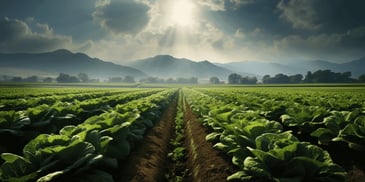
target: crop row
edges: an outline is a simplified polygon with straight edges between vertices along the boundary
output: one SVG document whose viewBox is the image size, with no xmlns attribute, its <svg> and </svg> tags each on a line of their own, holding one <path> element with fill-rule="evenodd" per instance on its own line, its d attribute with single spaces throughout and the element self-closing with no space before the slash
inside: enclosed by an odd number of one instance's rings
<svg viewBox="0 0 365 182">
<path fill-rule="evenodd" d="M 259 110 L 253 110 L 245 106 L 235 103 L 229 103 L 200 92 L 189 89 L 184 89 L 184 94 L 193 111 L 200 117 L 204 125 L 211 129 L 211 133 L 207 135 L 206 139 L 215 143 L 214 148 L 221 150 L 232 157 L 232 163 L 238 167 L 239 171 L 228 177 L 228 180 L 237 180 L 248 181 L 252 180 L 265 181 L 286 181 L 290 180 L 295 181 L 344 181 L 346 173 L 344 169 L 333 162 L 328 152 L 317 146 L 309 143 L 301 141 L 289 131 L 284 131 L 284 127 L 280 122 L 266 119 Z"/>
<path fill-rule="evenodd" d="M 41 97 L 52 96 L 56 95 L 58 96 L 72 94 L 80 94 L 98 92 L 113 92 L 113 90 L 117 90 L 118 89 L 100 88 L 69 88 L 65 87 L 55 89 L 55 88 L 39 87 L 33 88 L 35 87 L 10 87 L 8 88 L 4 87 L 0 89 L 0 99 L 20 99 L 24 98 Z"/>
<path fill-rule="evenodd" d="M 60 95 L 55 93 L 54 95 L 41 96 L 35 97 L 27 97 L 15 98 L 1 99 L 0 102 L 0 111 L 19 110 L 24 110 L 30 107 L 34 107 L 39 105 L 44 104 L 50 105 L 60 101 L 64 102 L 83 101 L 84 100 L 103 97 L 122 94 L 123 93 L 127 93 L 135 90 L 115 90 L 107 91 L 103 90 L 105 91 L 95 91 L 84 93 L 86 92 L 78 93 L 69 93 Z"/>
<path fill-rule="evenodd" d="M 124 104 L 120 104 L 100 115 L 91 117 L 79 125 L 69 125 L 62 128 L 58 134 L 41 134 L 31 141 L 24 147 L 22 156 L 9 153 L 2 153 L 1 156 L 4 161 L 0 168 L 0 179 L 3 181 L 52 181 L 56 180 L 63 181 L 67 180 L 78 181 L 113 181 L 112 175 L 108 172 L 118 167 L 118 160 L 123 160 L 128 156 L 132 148 L 142 139 L 147 128 L 153 127 L 154 123 L 161 115 L 162 110 L 167 106 L 172 99 L 177 90 L 169 89 L 155 94 L 128 102 Z"/>
<path fill-rule="evenodd" d="M 91 116 L 98 115 L 110 109 L 118 104 L 122 104 L 132 100 L 144 97 L 162 91 L 158 89 L 152 90 L 144 90 L 136 92 L 114 94 L 110 96 L 105 96 L 98 98 L 91 99 L 80 101 L 75 100 L 72 102 L 63 102 L 59 101 L 51 105 L 44 104 L 21 111 L 0 111 L 0 136 L 14 141 L 14 139 L 18 140 L 18 145 L 14 146 L 12 143 L 8 144 L 6 140 L 0 143 L 3 151 L 15 151 L 21 149 L 23 143 L 28 141 L 41 133 L 56 133 L 63 127 L 67 125 L 76 125 L 82 122 Z"/>
<path fill-rule="evenodd" d="M 203 92 L 223 101 L 228 102 L 235 100 L 235 105 L 251 110 L 259 111 L 260 115 L 267 119 L 278 121 L 284 126 L 286 130 L 293 130 L 298 138 L 323 145 L 339 141 L 347 143 L 350 148 L 359 151 L 365 151 L 365 97 L 361 97 L 364 92 L 335 92 L 323 91 L 309 92 L 297 91 L 293 92 L 287 91 L 272 93 L 245 92 L 241 90 L 231 89 L 231 94 L 227 94 L 227 90 L 222 89 L 220 90 L 209 91 L 202 89 Z"/>
</svg>

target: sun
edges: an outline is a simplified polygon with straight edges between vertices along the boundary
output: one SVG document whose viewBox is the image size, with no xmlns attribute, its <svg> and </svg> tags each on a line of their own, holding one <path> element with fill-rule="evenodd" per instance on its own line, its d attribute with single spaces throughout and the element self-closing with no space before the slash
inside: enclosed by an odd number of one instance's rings
<svg viewBox="0 0 365 182">
<path fill-rule="evenodd" d="M 192 0 L 174 0 L 172 4 L 171 3 L 170 16 L 169 14 L 170 23 L 176 26 L 186 27 L 187 26 L 191 26 L 195 21 L 196 16 L 195 18 L 196 5 L 194 4 Z"/>
</svg>

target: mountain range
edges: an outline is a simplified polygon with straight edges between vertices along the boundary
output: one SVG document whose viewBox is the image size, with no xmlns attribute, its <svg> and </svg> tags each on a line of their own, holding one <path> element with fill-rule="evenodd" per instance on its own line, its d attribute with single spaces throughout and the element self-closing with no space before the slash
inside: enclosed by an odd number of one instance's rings
<svg viewBox="0 0 365 182">
<path fill-rule="evenodd" d="M 222 79 L 226 79 L 232 71 L 228 69 L 218 66 L 208 61 L 203 61 L 197 62 L 190 60 L 182 58 L 176 58 L 169 55 L 160 55 L 153 57 L 144 59 L 131 62 L 127 65 L 136 68 L 146 73 L 146 74 L 163 78 L 170 78 L 182 77 L 184 78 L 195 77 L 203 79 L 208 79 L 213 76 L 218 77 Z"/>
<path fill-rule="evenodd" d="M 96 58 L 91 58 L 85 54 L 81 53 L 73 53 L 67 50 L 57 50 L 53 52 L 41 53 L 24 53 L 4 54 L 0 54 L 0 63 L 1 73 L 5 74 L 20 76 L 25 76 L 24 74 L 30 75 L 34 74 L 44 76 L 54 76 L 59 74 L 60 72 L 70 74 L 86 73 L 93 77 L 97 77 L 104 78 L 120 76 L 132 76 L 138 78 L 142 78 L 148 76 L 143 72 L 134 68 L 120 65 L 110 62 L 106 62 Z"/>
<path fill-rule="evenodd" d="M 0 54 L 0 72 L 2 75 L 25 76 L 35 75 L 44 76 L 56 76 L 61 72 L 71 74 L 86 73 L 92 77 L 102 78 L 106 78 L 118 76 L 132 76 L 136 78 L 143 78 L 149 76 L 164 78 L 191 77 L 196 77 L 202 80 L 209 80 L 210 77 L 215 76 L 223 80 L 227 80 L 228 75 L 232 73 L 238 73 L 244 76 L 254 76 L 261 77 L 267 74 L 273 76 L 279 73 L 283 73 L 288 75 L 299 74 L 305 75 L 308 71 L 315 71 L 321 69 L 329 69 L 336 72 L 352 72 L 352 76 L 356 78 L 360 75 L 365 73 L 365 57 L 360 59 L 341 64 L 328 61 L 319 60 L 313 61 L 292 61 L 293 63 L 286 64 L 265 62 L 250 61 L 223 63 L 213 63 L 207 60 L 198 62 L 183 58 L 178 58 L 168 55 L 162 55 L 134 61 L 126 63 L 122 65 L 104 61 L 96 58 L 92 58 L 85 54 L 81 53 L 73 53 L 67 50 L 56 50 L 56 51 L 44 53 L 24 53 Z"/>
<path fill-rule="evenodd" d="M 269 75 L 273 76 L 279 73 L 290 75 L 297 74 L 302 74 L 305 76 L 308 71 L 314 72 L 321 69 L 322 70 L 330 69 L 331 71 L 338 72 L 351 72 L 352 76 L 356 78 L 362 74 L 365 74 L 365 57 L 341 64 L 323 60 L 305 61 L 292 61 L 292 63 L 286 64 L 275 63 L 265 62 L 249 61 L 239 62 L 233 62 L 221 64 L 222 63 L 216 63 L 216 65 L 226 68 L 238 73 L 246 73 L 248 72 L 253 74 L 262 76 Z"/>
</svg>

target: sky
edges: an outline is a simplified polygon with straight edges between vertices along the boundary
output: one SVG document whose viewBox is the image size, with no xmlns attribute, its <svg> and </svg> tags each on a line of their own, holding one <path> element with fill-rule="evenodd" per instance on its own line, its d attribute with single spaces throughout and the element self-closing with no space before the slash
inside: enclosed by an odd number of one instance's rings
<svg viewBox="0 0 365 182">
<path fill-rule="evenodd" d="M 326 60 L 339 63 L 351 61 L 365 56 L 365 0 L 359 0 L 0 0 L 0 53 L 36 53 L 53 51 L 57 49 L 67 49 L 73 52 L 82 52 L 94 57 L 122 64 L 129 61 L 151 57 L 156 55 L 167 54 L 180 58 L 186 58 L 198 61 L 207 60 L 214 62 L 251 61 L 288 62 L 315 60 Z"/>
</svg>

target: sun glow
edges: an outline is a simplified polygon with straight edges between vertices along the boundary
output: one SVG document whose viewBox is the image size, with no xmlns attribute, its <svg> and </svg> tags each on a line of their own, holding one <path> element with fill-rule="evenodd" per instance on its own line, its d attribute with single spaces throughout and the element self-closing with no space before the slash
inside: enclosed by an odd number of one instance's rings
<svg viewBox="0 0 365 182">
<path fill-rule="evenodd" d="M 180 26 L 184 27 L 193 25 L 194 22 L 196 17 L 195 18 L 196 5 L 191 1 L 193 0 L 173 0 L 170 11 L 170 17 L 169 15 L 170 20 L 170 24 L 171 23 L 176 26 Z"/>
</svg>

